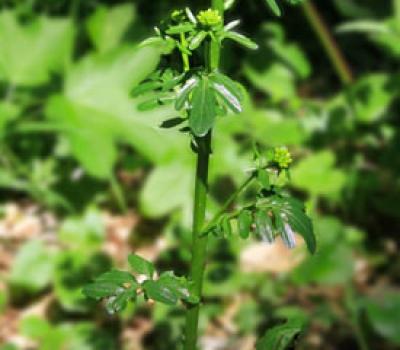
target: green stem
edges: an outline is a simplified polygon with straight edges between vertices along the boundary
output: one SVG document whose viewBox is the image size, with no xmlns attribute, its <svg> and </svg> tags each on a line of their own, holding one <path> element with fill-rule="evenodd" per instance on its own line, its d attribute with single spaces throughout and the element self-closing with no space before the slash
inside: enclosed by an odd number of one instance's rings
<svg viewBox="0 0 400 350">
<path fill-rule="evenodd" d="M 193 282 L 193 291 L 200 301 L 198 304 L 189 306 L 186 313 L 186 322 L 184 350 L 196 350 L 198 339 L 198 326 L 205 266 L 206 261 L 207 245 L 208 235 L 201 235 L 205 219 L 206 204 L 208 189 L 208 174 L 209 160 L 211 145 L 211 130 L 206 136 L 196 138 L 198 148 L 197 153 L 197 165 L 195 185 L 195 193 L 193 219 L 192 258 L 190 272 L 190 277 Z M 219 43 L 212 42 L 209 50 L 206 54 L 207 70 L 211 71 L 218 68 L 220 55 L 220 48 Z M 212 0 L 212 8 L 218 10 L 223 17 L 224 5 L 224 0 Z"/>
<path fill-rule="evenodd" d="M 202 291 L 202 285 L 206 258 L 207 240 L 208 236 L 200 236 L 201 230 L 204 224 L 205 216 L 208 187 L 208 171 L 211 137 L 211 133 L 208 133 L 206 137 L 197 138 L 198 150 L 197 167 L 196 174 L 193 222 L 192 260 L 191 264 L 190 277 L 194 284 L 194 288 L 193 292 L 201 299 Z M 185 350 L 195 350 L 197 345 L 198 322 L 200 309 L 200 304 L 188 306 L 186 317 Z"/>
<path fill-rule="evenodd" d="M 227 200 L 223 205 L 221 208 L 213 217 L 202 231 L 202 233 L 207 233 L 213 226 L 217 224 L 222 215 L 225 214 L 228 209 L 238 196 L 251 182 L 255 177 L 255 173 L 252 173 L 238 188 Z"/>
<path fill-rule="evenodd" d="M 330 60 L 338 76 L 343 84 L 347 85 L 353 82 L 354 78 L 351 70 L 345 58 L 335 40 L 317 9 L 314 5 L 311 0 L 307 0 L 302 6 L 305 15 L 308 21 L 313 29 L 316 33 Z"/>
<path fill-rule="evenodd" d="M 182 52 L 181 54 L 182 56 L 183 68 L 185 72 L 189 71 L 190 67 L 189 57 L 187 53 Z M 187 46 L 187 41 L 184 33 L 181 33 L 180 35 L 180 39 L 182 46 L 182 47 L 186 48 Z"/>
<path fill-rule="evenodd" d="M 393 0 L 393 9 L 395 18 L 399 21 L 400 21 L 400 0 Z"/>
</svg>

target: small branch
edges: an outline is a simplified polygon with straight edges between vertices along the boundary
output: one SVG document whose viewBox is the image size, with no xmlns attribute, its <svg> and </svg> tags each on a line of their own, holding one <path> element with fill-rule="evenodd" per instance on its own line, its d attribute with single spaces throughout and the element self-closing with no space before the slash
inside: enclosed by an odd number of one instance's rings
<svg viewBox="0 0 400 350">
<path fill-rule="evenodd" d="M 311 0 L 307 0 L 302 6 L 305 15 L 309 23 L 317 35 L 327 54 L 338 76 L 343 84 L 347 85 L 353 82 L 354 78 L 351 70 L 344 56 L 334 38 L 330 32 L 324 20 Z"/>
<path fill-rule="evenodd" d="M 222 215 L 225 213 L 230 206 L 236 199 L 241 192 L 250 184 L 255 177 L 254 171 L 228 199 L 221 208 L 208 223 L 204 229 L 203 228 L 202 233 L 206 233 L 216 224 L 217 224 Z"/>
</svg>

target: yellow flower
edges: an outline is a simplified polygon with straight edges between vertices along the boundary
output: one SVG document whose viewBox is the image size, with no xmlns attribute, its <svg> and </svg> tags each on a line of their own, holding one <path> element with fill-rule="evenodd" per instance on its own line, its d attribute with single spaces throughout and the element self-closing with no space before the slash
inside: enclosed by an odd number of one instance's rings
<svg viewBox="0 0 400 350">
<path fill-rule="evenodd" d="M 278 164 L 280 168 L 288 168 L 292 161 L 291 155 L 287 148 L 288 147 L 281 146 L 283 147 L 278 147 L 274 148 L 274 154 L 273 161 Z"/>
<path fill-rule="evenodd" d="M 200 11 L 198 15 L 197 14 L 197 18 L 202 25 L 210 27 L 216 26 L 222 23 L 222 18 L 217 10 L 207 9 L 209 10 Z"/>
</svg>

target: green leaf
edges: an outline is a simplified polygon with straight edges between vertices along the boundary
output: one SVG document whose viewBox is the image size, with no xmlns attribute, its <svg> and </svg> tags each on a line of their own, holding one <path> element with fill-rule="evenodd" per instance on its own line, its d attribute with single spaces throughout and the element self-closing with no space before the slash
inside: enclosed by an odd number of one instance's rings
<svg viewBox="0 0 400 350">
<path fill-rule="evenodd" d="M 227 107 L 235 113 L 241 113 L 242 111 L 242 107 L 240 102 L 234 94 L 224 85 L 220 84 L 216 82 L 213 82 L 212 86 L 215 91 L 216 91 L 218 96 L 220 96 Z"/>
<path fill-rule="evenodd" d="M 122 311 L 127 305 L 129 300 L 135 300 L 137 295 L 135 289 L 131 288 L 123 290 L 124 289 L 117 289 L 116 294 L 107 299 L 106 306 L 107 311 L 111 314 Z"/>
<path fill-rule="evenodd" d="M 306 243 L 308 249 L 312 254 L 315 253 L 316 247 L 316 241 L 313 228 L 312 222 L 310 218 L 306 215 L 304 205 L 299 201 L 292 197 L 288 197 L 283 199 L 284 206 L 281 209 L 287 218 L 287 222 L 290 226 L 290 228 L 286 228 L 284 224 L 283 230 L 284 234 L 290 238 L 291 233 L 290 230 L 292 229 L 301 235 L 304 239 Z"/>
<path fill-rule="evenodd" d="M 71 58 L 74 33 L 73 24 L 71 20 L 67 19 L 57 19 L 44 16 L 34 17 L 32 21 L 27 21 L 26 24 L 21 24 L 18 19 L 16 12 L 6 10 L 0 12 L 0 72 L 2 72 L 0 79 L 2 78 L 14 85 L 29 86 L 37 86 L 48 82 L 53 72 L 61 72 Z"/>
<path fill-rule="evenodd" d="M 191 161 L 185 162 L 176 160 L 168 164 L 163 164 L 155 168 L 146 180 L 140 196 L 140 206 L 142 211 L 147 215 L 151 217 L 161 217 L 178 208 L 189 208 L 192 198 L 191 189 L 193 185 L 193 177 L 190 170 L 193 165 Z M 180 149 L 178 155 L 185 160 L 185 157 Z"/>
<path fill-rule="evenodd" d="M 200 31 L 192 38 L 190 42 L 189 47 L 190 50 L 194 50 L 198 48 L 204 40 L 207 37 L 208 33 L 204 31 Z"/>
<path fill-rule="evenodd" d="M 338 197 L 346 182 L 346 176 L 344 172 L 334 167 L 336 160 L 335 154 L 329 150 L 318 152 L 313 154 L 297 163 L 298 164 L 291 169 L 291 175 L 294 186 L 306 190 L 312 194 L 317 196 L 319 195 L 334 199 Z"/>
<path fill-rule="evenodd" d="M 184 33 L 192 31 L 194 28 L 193 24 L 191 23 L 185 23 L 169 27 L 166 31 L 167 34 L 172 35 Z"/>
<path fill-rule="evenodd" d="M 172 289 L 160 282 L 159 281 L 147 280 L 142 285 L 145 291 L 147 297 L 156 301 L 169 305 L 175 305 L 177 302 L 179 297 L 177 293 Z"/>
<path fill-rule="evenodd" d="M 98 299 L 111 296 L 111 295 L 115 294 L 117 290 L 121 287 L 114 283 L 110 282 L 95 282 L 84 286 L 83 290 L 83 294 L 88 297 L 91 298 Z"/>
<path fill-rule="evenodd" d="M 150 278 L 153 278 L 154 273 L 155 269 L 153 264 L 147 260 L 135 254 L 130 254 L 128 257 L 128 261 L 130 265 L 132 268 L 136 273 L 145 275 Z"/>
<path fill-rule="evenodd" d="M 304 325 L 304 319 L 289 319 L 285 324 L 276 326 L 268 330 L 264 337 L 259 340 L 256 345 L 256 350 L 283 350 L 288 349 L 293 342 L 295 337 L 302 332 Z"/>
<path fill-rule="evenodd" d="M 278 5 L 276 0 L 265 0 L 267 5 L 268 5 L 269 9 L 273 12 L 273 14 L 279 17 L 280 15 L 281 17 L 281 11 L 279 5 Z"/>
<path fill-rule="evenodd" d="M 204 136 L 213 126 L 215 121 L 216 113 L 216 101 L 215 96 L 213 91 L 210 87 L 210 82 L 208 76 L 203 76 L 198 84 L 193 91 L 192 102 L 192 109 L 190 110 L 189 121 L 189 125 L 193 133 L 197 136 Z"/>
<path fill-rule="evenodd" d="M 38 292 L 47 286 L 50 282 L 53 276 L 54 266 L 54 257 L 41 241 L 37 240 L 31 240 L 22 245 L 17 254 L 13 262 L 10 277 L 10 281 L 11 283 L 33 292 Z"/>
<path fill-rule="evenodd" d="M 264 241 L 270 243 L 274 242 L 274 236 L 272 222 L 266 210 L 263 209 L 256 211 L 255 216 L 256 234 Z"/>
<path fill-rule="evenodd" d="M 100 282 L 116 284 L 116 285 L 121 286 L 128 283 L 133 284 L 138 285 L 135 279 L 129 272 L 117 270 L 113 270 L 104 273 L 96 278 L 96 283 Z"/>
<path fill-rule="evenodd" d="M 252 223 L 252 215 L 250 211 L 246 210 L 242 210 L 238 216 L 238 222 L 239 234 L 241 238 L 246 239 L 249 237 L 251 225 Z"/>
<path fill-rule="evenodd" d="M 102 53 L 106 52 L 117 47 L 121 41 L 122 37 L 127 31 L 135 16 L 135 8 L 130 4 L 121 4 L 111 8 L 101 5 L 96 7 L 96 11 L 90 16 L 86 22 L 86 27 L 90 38 L 97 50 Z"/>
<path fill-rule="evenodd" d="M 128 144 L 147 159 L 153 162 L 168 158 L 168 154 L 181 138 L 164 133 L 160 133 L 155 126 L 173 109 L 163 106 L 152 112 L 138 112 L 134 102 L 129 97 L 129 92 L 152 72 L 158 64 L 161 52 L 156 48 L 147 46 L 142 48 L 125 48 L 102 55 L 94 55 L 86 56 L 70 69 L 66 76 L 65 88 L 62 95 L 50 98 L 46 110 L 46 116 L 62 128 L 62 133 L 70 146 L 71 152 L 80 162 L 83 167 L 90 175 L 103 179 L 110 177 L 116 160 L 118 144 Z M 165 141 L 154 143 L 155 138 Z"/>
<path fill-rule="evenodd" d="M 396 89 L 394 88 L 390 78 L 391 77 L 383 73 L 379 74 L 377 73 L 364 76 L 351 87 L 349 94 L 351 104 L 354 109 L 357 120 L 361 123 L 366 124 L 371 124 L 385 117 L 386 113 L 394 99 L 396 95 Z"/>
<path fill-rule="evenodd" d="M 186 301 L 190 303 L 198 303 L 199 299 L 192 293 L 191 289 L 191 285 L 185 277 L 180 277 L 176 276 L 171 270 L 166 272 L 162 273 L 158 281 L 158 282 L 162 287 L 167 288 L 177 295 L 179 299 Z"/>
<path fill-rule="evenodd" d="M 177 95 L 175 106 L 175 109 L 179 111 L 183 108 L 185 103 L 188 99 L 190 94 L 193 90 L 198 84 L 200 80 L 196 77 L 190 77 L 192 78 L 188 79 L 179 91 Z"/>
<path fill-rule="evenodd" d="M 388 291 L 374 298 L 369 298 L 365 300 L 365 304 L 368 318 L 375 331 L 382 336 L 397 345 L 400 345 L 400 297 L 398 293 L 393 291 L 393 292 Z"/>
<path fill-rule="evenodd" d="M 224 32 L 223 37 L 223 38 L 227 38 L 232 40 L 249 49 L 253 50 L 258 49 L 258 45 L 253 41 L 249 38 L 239 33 L 232 31 L 231 31 Z"/>
<path fill-rule="evenodd" d="M 224 235 L 224 236 L 228 238 L 232 236 L 232 229 L 230 220 L 229 216 L 224 216 L 222 220 L 222 228 Z"/>
<path fill-rule="evenodd" d="M 269 176 L 266 170 L 264 169 L 259 169 L 257 172 L 257 179 L 260 184 L 261 184 L 264 189 L 270 189 L 270 181 Z"/>
<path fill-rule="evenodd" d="M 138 96 L 154 90 L 161 87 L 162 85 L 162 83 L 158 81 L 147 81 L 140 84 L 132 90 L 131 95 L 132 97 L 136 97 Z"/>
</svg>

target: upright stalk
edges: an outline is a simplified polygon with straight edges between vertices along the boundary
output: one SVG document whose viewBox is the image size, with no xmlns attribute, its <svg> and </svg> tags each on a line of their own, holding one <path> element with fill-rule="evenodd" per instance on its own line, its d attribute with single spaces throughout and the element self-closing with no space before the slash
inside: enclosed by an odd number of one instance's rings
<svg viewBox="0 0 400 350">
<path fill-rule="evenodd" d="M 209 158 L 211 147 L 211 130 L 205 137 L 196 137 L 197 149 L 197 163 L 195 185 L 194 210 L 193 212 L 192 241 L 192 258 L 190 270 L 190 277 L 194 284 L 194 288 L 193 292 L 199 297 L 200 302 L 195 305 L 188 306 L 186 317 L 186 323 L 184 347 L 185 350 L 196 350 L 198 338 L 198 324 L 202 293 L 202 288 L 206 259 L 208 236 L 201 234 L 204 225 L 208 190 L 208 178 Z M 211 71 L 218 68 L 220 56 L 220 48 L 219 43 L 211 42 L 211 45 L 206 45 L 206 57 L 207 69 Z M 224 0 L 212 0 L 212 8 L 219 11 L 221 16 L 223 16 L 224 8 Z"/>
<path fill-rule="evenodd" d="M 342 84 L 347 85 L 353 82 L 354 78 L 351 70 L 345 58 L 336 42 L 334 38 L 327 27 L 322 17 L 319 13 L 317 9 L 314 5 L 311 0 L 309 0 L 304 2 L 302 6 L 305 15 L 308 21 L 313 29 L 317 35 L 338 76 L 341 80 Z"/>
</svg>

